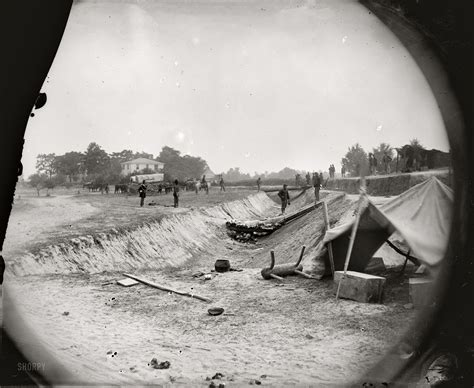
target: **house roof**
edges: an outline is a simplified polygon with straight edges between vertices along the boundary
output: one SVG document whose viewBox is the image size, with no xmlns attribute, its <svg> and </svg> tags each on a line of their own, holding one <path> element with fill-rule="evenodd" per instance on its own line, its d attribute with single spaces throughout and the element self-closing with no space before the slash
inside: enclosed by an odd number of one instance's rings
<svg viewBox="0 0 474 388">
<path fill-rule="evenodd" d="M 143 158 L 138 158 L 130 161 L 122 162 L 120 163 L 123 164 L 152 164 L 150 165 L 164 164 L 161 162 L 149 159 Z"/>
<path fill-rule="evenodd" d="M 204 171 L 203 175 L 210 176 L 215 176 L 215 173 L 209 168 L 208 168 Z"/>
</svg>

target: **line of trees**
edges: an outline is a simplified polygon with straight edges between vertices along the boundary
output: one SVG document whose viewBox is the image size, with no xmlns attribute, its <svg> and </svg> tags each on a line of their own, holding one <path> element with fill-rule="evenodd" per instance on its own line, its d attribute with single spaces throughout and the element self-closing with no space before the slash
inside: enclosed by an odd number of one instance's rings
<svg viewBox="0 0 474 388">
<path fill-rule="evenodd" d="M 61 155 L 51 154 L 41 154 L 37 155 L 36 172 L 28 178 L 29 184 L 37 190 L 38 196 L 42 188 L 49 190 L 57 186 L 64 185 L 68 186 L 79 183 L 92 182 L 96 184 L 116 184 L 129 182 L 131 174 L 122 175 L 121 163 L 139 158 L 154 160 L 164 163 L 164 179 L 170 181 L 176 179 L 183 180 L 201 176 L 208 166 L 206 161 L 199 157 L 183 155 L 179 151 L 167 146 L 163 147 L 159 155 L 154 159 L 152 154 L 144 152 L 135 152 L 131 150 L 123 150 L 119 152 L 108 153 L 98 144 L 92 141 L 84 152 L 71 151 Z M 146 168 L 139 171 L 135 171 L 134 174 L 150 174 L 156 171 Z"/>
<path fill-rule="evenodd" d="M 414 138 L 409 143 L 398 148 L 395 148 L 386 143 L 380 143 L 380 145 L 372 149 L 371 155 L 378 161 L 375 169 L 377 173 L 406 172 L 418 171 L 424 168 L 430 169 L 450 166 L 450 158 L 449 153 L 444 152 L 434 149 L 428 150 L 420 143 L 418 139 Z M 354 176 L 369 175 L 370 171 L 369 160 L 369 154 L 363 149 L 359 143 L 357 143 L 348 148 L 346 155 L 341 159 L 341 164 L 345 169 L 347 174 Z"/>
</svg>

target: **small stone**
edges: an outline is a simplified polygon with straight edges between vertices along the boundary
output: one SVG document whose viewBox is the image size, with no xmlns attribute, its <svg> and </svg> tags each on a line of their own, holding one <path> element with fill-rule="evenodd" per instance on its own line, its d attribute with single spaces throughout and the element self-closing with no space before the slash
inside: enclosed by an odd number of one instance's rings
<svg viewBox="0 0 474 388">
<path fill-rule="evenodd" d="M 314 339 L 314 336 L 310 335 L 311 334 L 306 334 L 305 338 L 306 337 L 308 339 Z"/>
<path fill-rule="evenodd" d="M 255 380 L 255 384 L 257 385 L 261 385 L 262 384 L 261 381 L 257 380 Z"/>
<path fill-rule="evenodd" d="M 406 309 L 413 309 L 414 305 L 413 307 L 413 303 L 408 303 L 402 306 Z"/>
<path fill-rule="evenodd" d="M 62 315 L 64 316 L 68 316 L 69 314 L 69 312 L 68 311 L 64 311 Z"/>
<path fill-rule="evenodd" d="M 264 374 L 259 377 L 264 379 L 268 377 L 266 376 L 268 375 Z"/>
</svg>

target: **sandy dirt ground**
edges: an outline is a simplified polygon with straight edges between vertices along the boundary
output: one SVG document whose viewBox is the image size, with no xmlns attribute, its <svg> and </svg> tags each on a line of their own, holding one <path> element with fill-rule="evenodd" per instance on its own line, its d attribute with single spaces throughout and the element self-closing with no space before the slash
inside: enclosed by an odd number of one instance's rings
<svg viewBox="0 0 474 388">
<path fill-rule="evenodd" d="M 216 373 L 224 374 L 221 379 L 213 381 L 231 386 L 258 384 L 273 386 L 339 386 L 345 381 L 355 379 L 395 343 L 413 318 L 414 311 L 404 307 L 408 302 L 408 274 L 399 277 L 395 272 L 388 272 L 384 304 L 365 304 L 343 300 L 335 301 L 332 280 L 317 281 L 296 277 L 287 278 L 283 283 L 262 280 L 257 264 L 251 265 L 250 249 L 241 249 L 230 240 L 222 246 L 232 258 L 232 266 L 242 270 L 219 274 L 211 272 L 216 258 L 222 257 L 223 251 L 204 253 L 179 269 L 137 271 L 133 272 L 162 285 L 210 298 L 212 303 L 164 292 L 141 284 L 127 289 L 114 283 L 123 276 L 119 273 L 7 277 L 6 288 L 16 303 L 18 311 L 37 339 L 71 374 L 74 382 L 97 383 L 208 386 Z M 113 197 L 106 199 L 97 194 L 39 199 L 22 197 L 16 201 L 8 233 L 8 251 L 12 256 L 35 246 L 27 235 L 43 244 L 98 228 L 114 227 L 121 223 L 139 222 L 145 217 L 159 218 L 175 212 L 187 212 L 192 208 L 245 197 L 250 192 L 229 190 L 224 196 L 217 192 L 208 196 L 183 196 L 183 210 L 162 206 L 137 207 L 137 198 Z M 149 364 L 152 359 L 171 362 L 169 369 L 155 369 Z M 209 307 L 223 307 L 225 313 L 215 318 L 206 313 Z M 74 228 L 64 230 L 64 226 L 74 222 Z M 202 273 L 211 275 L 207 281 Z"/>
</svg>

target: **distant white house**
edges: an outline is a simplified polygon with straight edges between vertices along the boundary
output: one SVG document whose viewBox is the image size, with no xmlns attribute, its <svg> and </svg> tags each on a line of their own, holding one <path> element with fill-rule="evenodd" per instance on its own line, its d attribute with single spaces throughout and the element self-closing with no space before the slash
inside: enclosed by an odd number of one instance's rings
<svg viewBox="0 0 474 388">
<path fill-rule="evenodd" d="M 149 159 L 143 158 L 138 158 L 133 160 L 124 162 L 121 163 L 121 174 L 125 176 L 132 173 L 136 173 L 146 168 L 153 170 L 155 172 L 162 172 L 164 168 L 164 163 L 157 161 Z"/>
</svg>

